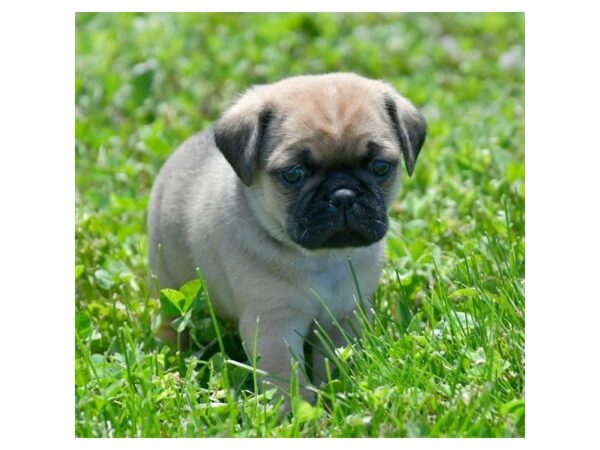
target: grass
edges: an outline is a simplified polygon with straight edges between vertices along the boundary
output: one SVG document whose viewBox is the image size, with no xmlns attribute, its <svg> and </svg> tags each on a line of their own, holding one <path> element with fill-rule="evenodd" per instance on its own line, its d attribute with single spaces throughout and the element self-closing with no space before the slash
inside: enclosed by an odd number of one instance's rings
<svg viewBox="0 0 600 450">
<path fill-rule="evenodd" d="M 524 437 L 524 129 L 523 14 L 474 14 L 78 14 L 76 18 L 76 353 L 76 391 L 75 434 L 81 437 Z M 295 413 L 281 422 L 277 417 L 279 404 L 270 391 L 257 393 L 254 370 L 242 351 L 233 327 L 210 317 L 210 302 L 199 279 L 176 291 L 164 291 L 159 300 L 150 296 L 147 272 L 146 210 L 152 181 L 171 150 L 194 132 L 210 125 L 239 92 L 253 84 L 272 81 L 295 74 L 350 70 L 392 83 L 419 106 L 429 122 L 429 134 L 412 178 L 406 178 L 392 211 L 385 272 L 376 295 L 376 317 L 360 342 L 335 351 L 343 369 L 331 371 L 331 380 L 319 390 L 316 405 L 294 402 Z M 182 318 L 174 325 L 190 330 L 197 352 L 185 352 L 159 344 L 153 336 L 161 308 L 175 310 Z"/>
</svg>

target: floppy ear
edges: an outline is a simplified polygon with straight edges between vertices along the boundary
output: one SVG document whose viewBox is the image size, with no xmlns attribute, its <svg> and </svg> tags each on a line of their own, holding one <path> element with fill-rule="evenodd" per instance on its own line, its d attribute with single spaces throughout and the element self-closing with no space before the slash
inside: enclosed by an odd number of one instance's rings
<svg viewBox="0 0 600 450">
<path fill-rule="evenodd" d="M 419 111 L 405 98 L 394 92 L 385 95 L 385 109 L 391 121 L 402 151 L 408 174 L 412 175 L 416 161 L 425 140 L 427 125 L 426 121 Z"/>
<path fill-rule="evenodd" d="M 225 113 L 217 122 L 214 129 L 215 143 L 244 184 L 249 187 L 252 183 L 258 162 L 260 149 L 264 135 L 273 114 L 271 106 L 260 100 L 253 91 L 249 91 Z"/>
</svg>

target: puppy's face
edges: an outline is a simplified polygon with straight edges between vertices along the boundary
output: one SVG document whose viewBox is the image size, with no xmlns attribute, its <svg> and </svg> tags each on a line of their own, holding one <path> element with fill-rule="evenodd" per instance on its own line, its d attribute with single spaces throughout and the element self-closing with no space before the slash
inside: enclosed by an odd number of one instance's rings
<svg viewBox="0 0 600 450">
<path fill-rule="evenodd" d="M 388 227 L 387 210 L 397 193 L 401 172 L 400 167 L 403 157 L 410 175 L 425 135 L 425 121 L 413 106 L 386 84 L 349 74 L 296 77 L 250 90 L 216 123 L 215 141 L 242 181 L 253 190 L 254 203 L 259 209 L 260 221 L 273 236 L 290 240 L 307 249 L 352 247 L 369 245 L 383 238 Z"/>
<path fill-rule="evenodd" d="M 257 187 L 263 192 L 268 191 L 276 194 L 276 209 L 283 212 L 282 225 L 291 240 L 308 249 L 362 246 L 378 241 L 385 235 L 387 228 L 387 206 L 396 194 L 399 176 L 398 165 L 400 161 L 400 154 L 387 129 L 378 130 L 369 116 L 370 109 L 351 112 L 352 120 L 345 123 L 339 121 L 339 117 L 328 123 L 326 115 L 311 114 L 315 105 L 311 105 L 303 118 L 297 113 L 282 120 L 279 128 L 280 138 L 274 137 L 276 144 L 264 162 L 264 171 L 268 176 L 261 176 Z"/>
</svg>

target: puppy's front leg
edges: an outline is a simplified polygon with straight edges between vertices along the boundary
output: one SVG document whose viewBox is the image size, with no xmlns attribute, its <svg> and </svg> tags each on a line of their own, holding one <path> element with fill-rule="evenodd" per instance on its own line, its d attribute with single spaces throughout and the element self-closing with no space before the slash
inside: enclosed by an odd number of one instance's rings
<svg viewBox="0 0 600 450">
<path fill-rule="evenodd" d="M 360 322 L 356 317 L 359 313 L 356 309 L 342 320 L 336 324 L 331 322 L 325 326 L 321 325 L 322 330 L 328 335 L 319 337 L 315 336 L 311 336 L 313 344 L 312 363 L 313 382 L 318 388 L 322 382 L 327 382 L 327 372 L 325 364 L 325 358 L 329 359 L 331 364 L 330 368 L 333 370 L 334 366 L 329 351 L 335 351 L 337 348 L 344 347 L 356 339 L 361 337 L 362 333 Z M 368 302 L 365 308 L 364 313 L 367 321 L 372 322 L 372 303 Z"/>
<path fill-rule="evenodd" d="M 299 367 L 297 374 L 301 396 L 308 401 L 312 401 L 314 394 L 306 388 L 307 382 L 304 367 L 305 362 L 303 346 L 305 337 L 311 324 L 312 318 L 296 310 L 291 310 L 287 308 L 278 308 L 270 310 L 243 314 L 240 320 L 240 334 L 247 352 L 250 358 L 256 358 L 258 369 L 266 371 L 275 377 L 259 376 L 260 387 L 266 382 L 277 385 L 285 396 L 284 410 L 287 414 L 290 409 L 289 387 L 289 383 L 292 372 L 292 361 L 297 359 Z M 257 355 L 252 354 L 256 349 Z"/>
</svg>

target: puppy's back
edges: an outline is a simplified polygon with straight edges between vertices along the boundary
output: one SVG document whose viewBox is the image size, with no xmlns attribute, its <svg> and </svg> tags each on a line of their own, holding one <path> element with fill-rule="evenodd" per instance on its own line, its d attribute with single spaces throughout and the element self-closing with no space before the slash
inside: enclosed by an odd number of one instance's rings
<svg viewBox="0 0 600 450">
<path fill-rule="evenodd" d="M 160 288 L 171 287 L 175 288 L 196 276 L 189 244 L 190 223 L 194 204 L 202 203 L 206 206 L 206 198 L 213 195 L 214 183 L 211 183 L 211 175 L 228 169 L 228 165 L 214 143 L 213 129 L 195 134 L 183 143 L 168 159 L 160 170 L 151 191 L 149 205 L 148 225 L 149 239 L 149 266 L 152 273 L 158 276 Z M 200 199 L 198 195 L 205 198 Z"/>
</svg>

